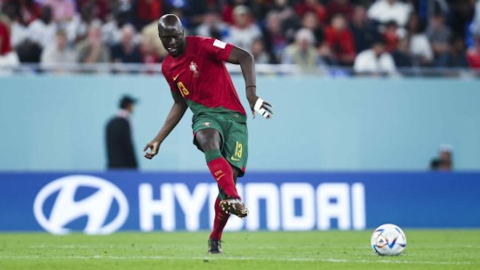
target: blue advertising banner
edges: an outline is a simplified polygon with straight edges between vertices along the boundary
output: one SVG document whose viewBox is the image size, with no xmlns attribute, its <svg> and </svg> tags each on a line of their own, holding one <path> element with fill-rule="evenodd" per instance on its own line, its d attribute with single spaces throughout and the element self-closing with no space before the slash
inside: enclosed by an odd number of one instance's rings
<svg viewBox="0 0 480 270">
<path fill-rule="evenodd" d="M 480 228 L 480 173 L 317 173 L 288 172 L 284 173 L 250 173 L 239 182 L 238 189 L 250 212 L 246 219 L 231 217 L 227 230 L 360 230 L 375 227 L 384 223 L 394 223 L 402 227 L 417 228 Z M 147 231 L 206 230 L 210 228 L 214 214 L 213 206 L 218 190 L 210 175 L 205 173 L 142 173 L 125 171 L 121 172 L 89 173 L 0 173 L 0 231 L 45 231 L 55 234 L 64 234 L 74 231 L 82 231 L 88 234 L 108 234 L 120 230 Z"/>
</svg>

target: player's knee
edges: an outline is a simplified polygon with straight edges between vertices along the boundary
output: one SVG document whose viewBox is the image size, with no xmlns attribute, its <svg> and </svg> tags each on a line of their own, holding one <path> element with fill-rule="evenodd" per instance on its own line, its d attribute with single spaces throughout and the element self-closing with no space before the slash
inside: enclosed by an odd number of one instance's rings
<svg viewBox="0 0 480 270">
<path fill-rule="evenodd" d="M 221 140 L 218 131 L 212 129 L 208 129 L 204 130 L 198 131 L 195 137 L 198 144 L 203 151 L 206 151 L 214 149 L 220 149 L 220 142 Z"/>
</svg>

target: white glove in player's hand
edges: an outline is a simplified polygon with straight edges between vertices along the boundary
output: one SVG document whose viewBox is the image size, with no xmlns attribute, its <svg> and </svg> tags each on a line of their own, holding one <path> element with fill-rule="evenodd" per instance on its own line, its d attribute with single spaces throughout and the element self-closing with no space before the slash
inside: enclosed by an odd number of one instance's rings
<svg viewBox="0 0 480 270">
<path fill-rule="evenodd" d="M 254 115 L 253 115 L 255 118 L 255 112 L 257 112 L 264 117 L 264 118 L 269 119 L 273 116 L 272 108 L 273 106 L 269 103 L 260 98 L 258 98 L 254 106 Z"/>
</svg>

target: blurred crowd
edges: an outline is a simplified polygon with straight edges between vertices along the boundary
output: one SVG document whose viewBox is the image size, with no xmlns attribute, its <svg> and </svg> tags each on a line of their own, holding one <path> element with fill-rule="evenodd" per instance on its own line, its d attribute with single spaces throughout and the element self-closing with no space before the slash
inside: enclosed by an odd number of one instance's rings
<svg viewBox="0 0 480 270">
<path fill-rule="evenodd" d="M 311 71 L 330 66 L 352 67 L 357 73 L 395 73 L 400 68 L 424 67 L 447 68 L 451 67 L 480 69 L 480 0 L 282 0 L 0 0 L 0 65 L 17 65 L 21 63 L 38 63 L 43 66 L 80 63 L 160 63 L 167 53 L 158 39 L 157 20 L 164 13 L 173 13 L 180 17 L 189 35 L 211 36 L 244 48 L 254 55 L 256 63 L 275 64 L 298 64 L 303 71 Z"/>
</svg>

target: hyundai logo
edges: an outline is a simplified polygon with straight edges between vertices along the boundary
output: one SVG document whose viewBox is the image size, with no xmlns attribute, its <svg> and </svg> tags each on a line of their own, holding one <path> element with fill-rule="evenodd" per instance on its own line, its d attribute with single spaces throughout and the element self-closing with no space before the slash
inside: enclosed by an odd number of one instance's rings
<svg viewBox="0 0 480 270">
<path fill-rule="evenodd" d="M 104 179 L 97 177 L 85 175 L 74 175 L 60 178 L 46 185 L 37 195 L 34 202 L 34 214 L 38 222 L 44 229 L 53 234 L 67 234 L 71 230 L 64 227 L 76 219 L 85 216 L 89 218 L 83 231 L 87 234 L 109 234 L 114 232 L 120 228 L 124 223 L 128 215 L 129 209 L 126 197 L 119 188 Z M 78 201 L 75 200 L 75 196 L 79 188 L 83 187 L 96 189 L 94 193 Z M 57 195 L 48 218 L 43 211 L 45 202 L 55 194 Z M 115 201 L 118 205 L 118 212 L 115 218 L 106 224 L 107 218 Z"/>
</svg>

